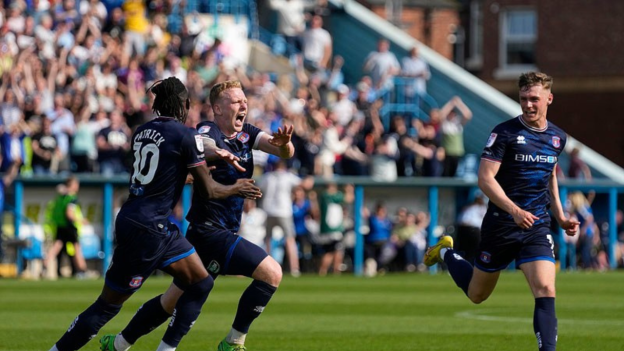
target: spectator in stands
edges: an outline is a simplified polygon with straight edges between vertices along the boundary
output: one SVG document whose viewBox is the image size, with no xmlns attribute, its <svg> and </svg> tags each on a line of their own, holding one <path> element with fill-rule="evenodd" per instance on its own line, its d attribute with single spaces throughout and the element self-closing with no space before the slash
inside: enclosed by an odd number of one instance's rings
<svg viewBox="0 0 624 351">
<path fill-rule="evenodd" d="M 352 119 L 345 129 L 344 136 L 352 140 L 351 144 L 346 148 L 344 153 L 341 158 L 340 167 L 342 175 L 359 176 L 365 176 L 369 174 L 368 164 L 373 150 L 368 148 L 367 147 L 367 138 L 372 139 L 372 135 L 365 135 L 363 132 L 364 121 L 358 118 L 359 119 Z"/>
<path fill-rule="evenodd" d="M 389 135 L 376 141 L 375 151 L 371 158 L 370 169 L 371 178 L 377 181 L 392 182 L 396 180 L 397 176 L 397 165 L 396 163 L 399 158 L 399 152 L 397 143 L 397 139 Z"/>
<path fill-rule="evenodd" d="M 333 91 L 338 89 L 338 87 L 344 83 L 344 74 L 342 70 L 344 63 L 344 58 L 339 55 L 335 55 L 333 59 L 333 64 L 331 69 L 327 77 L 325 85 L 326 85 L 328 90 Z"/>
<path fill-rule="evenodd" d="M 277 33 L 283 35 L 288 45 L 286 53 L 288 57 L 301 51 L 301 36 L 306 28 L 305 19 L 305 3 L 301 0 L 269 0 L 270 8 L 277 12 L 278 17 L 278 21 Z"/>
<path fill-rule="evenodd" d="M 238 234 L 242 237 L 259 246 L 266 249 L 265 243 L 266 233 L 266 226 L 267 214 L 262 208 L 258 208 L 255 200 L 246 199 L 244 202 L 241 224 Z"/>
<path fill-rule="evenodd" d="M 53 110 L 46 113 L 47 117 L 51 122 L 51 129 L 57 140 L 60 152 L 58 171 L 65 171 L 69 170 L 69 148 L 70 138 L 74 135 L 75 127 L 74 116 L 71 111 L 65 108 L 63 95 L 57 91 L 54 98 L 54 106 Z"/>
<path fill-rule="evenodd" d="M 311 191 L 306 195 L 306 190 L 301 186 L 296 186 L 293 191 L 293 202 L 292 206 L 293 212 L 293 218 L 297 244 L 299 249 L 300 269 L 303 272 L 309 272 L 313 270 L 313 264 L 312 260 L 314 251 L 314 245 L 311 230 L 318 236 L 318 226 L 316 222 L 320 217 L 316 192 Z"/>
<path fill-rule="evenodd" d="M 382 250 L 386 245 L 390 239 L 392 228 L 392 223 L 387 215 L 387 210 L 385 204 L 382 202 L 378 202 L 375 207 L 375 209 L 368 219 L 370 231 L 365 237 L 365 248 L 366 266 L 369 267 L 367 274 L 371 276 L 375 274 L 377 270 L 382 268 L 382 264 L 380 262 Z"/>
<path fill-rule="evenodd" d="M 429 151 L 422 150 L 424 155 L 422 159 L 422 163 L 421 167 L 423 176 L 428 177 L 440 177 L 443 173 L 443 163 L 445 155 L 445 151 L 443 147 L 440 146 L 438 134 L 436 131 L 435 125 L 430 123 L 424 124 L 418 119 L 414 119 L 413 121 L 418 132 L 418 143 L 425 148 L 429 149 Z"/>
<path fill-rule="evenodd" d="M 5 190 L 11 186 L 18 173 L 18 171 L 21 165 L 21 162 L 14 162 L 8 166 L 7 170 L 0 178 L 0 214 L 3 214 L 6 201 L 5 196 Z M 0 262 L 4 262 L 3 260 L 4 256 L 3 243 L 3 225 L 4 215 L 0 215 Z M 0 163 L 2 163 L 2 154 L 0 151 Z"/>
<path fill-rule="evenodd" d="M 124 11 L 125 19 L 125 31 L 124 46 L 125 54 L 130 56 L 134 54 L 141 56 L 144 55 L 146 48 L 146 40 L 145 36 L 148 30 L 149 22 L 145 16 L 146 10 L 144 2 L 141 0 L 128 0 L 123 3 L 122 7 Z"/>
<path fill-rule="evenodd" d="M 383 38 L 378 40 L 377 50 L 370 53 L 364 61 L 363 71 L 371 75 L 373 86 L 376 90 L 385 91 L 391 90 L 394 86 L 394 78 L 400 71 L 400 65 L 394 53 L 389 51 L 390 45 L 389 41 Z"/>
<path fill-rule="evenodd" d="M 104 128 L 99 132 L 97 137 L 98 159 L 100 166 L 100 173 L 107 175 L 112 175 L 126 172 L 125 161 L 127 153 L 130 147 L 130 140 L 131 132 L 125 124 L 123 117 L 119 111 L 115 110 L 110 115 L 110 126 Z"/>
<path fill-rule="evenodd" d="M 462 257 L 472 264 L 476 256 L 477 250 L 481 237 L 481 225 L 487 209 L 487 198 L 481 191 L 477 191 L 474 196 L 474 201 L 462 209 L 458 217 L 458 224 L 456 240 L 456 250 L 459 252 L 463 252 Z"/>
<path fill-rule="evenodd" d="M 123 10 L 120 8 L 112 8 L 110 19 L 106 23 L 103 28 L 103 33 L 107 33 L 113 39 L 121 39 L 123 34 L 125 30 L 125 19 Z"/>
<path fill-rule="evenodd" d="M 347 126 L 354 117 L 357 111 L 356 104 L 348 98 L 350 89 L 346 85 L 342 84 L 337 87 L 337 98 L 335 102 L 330 106 L 330 110 L 336 115 L 338 125 L 343 127 Z"/>
<path fill-rule="evenodd" d="M 343 205 L 352 203 L 354 199 L 354 190 L 353 186 L 345 186 L 344 193 L 339 191 L 336 183 L 329 183 L 324 192 L 319 196 L 320 222 L 320 231 L 318 237 L 315 238 L 315 242 L 320 245 L 323 252 L 319 269 L 319 275 L 324 276 L 328 273 L 330 266 L 333 266 L 333 274 L 340 274 L 340 268 L 343 262 L 344 252 L 344 246 L 342 242 L 344 231 L 344 216 Z"/>
<path fill-rule="evenodd" d="M 403 58 L 401 64 L 402 62 L 401 76 L 405 77 L 409 79 L 404 88 L 405 90 L 406 102 L 414 103 L 418 97 L 427 93 L 427 89 L 426 84 L 430 77 L 429 65 L 419 56 L 418 48 L 415 46 L 410 51 L 409 56 Z"/>
<path fill-rule="evenodd" d="M 568 171 L 568 177 L 572 179 L 578 179 L 588 181 L 592 181 L 592 176 L 590 168 L 587 165 L 580 157 L 580 149 L 576 146 L 570 153 L 570 161 Z"/>
<path fill-rule="evenodd" d="M 51 168 L 53 160 L 57 161 L 60 156 L 60 151 L 56 137 L 53 134 L 51 130 L 51 121 L 44 115 L 41 120 L 40 129 L 37 133 L 32 136 L 32 149 L 33 153 L 32 158 L 32 167 L 35 174 L 40 175 L 51 174 L 52 170 Z"/>
<path fill-rule="evenodd" d="M 397 165 L 397 176 L 418 176 L 424 174 L 421 166 L 416 163 L 417 159 L 424 160 L 431 160 L 435 155 L 435 150 L 419 143 L 418 138 L 410 135 L 407 129 L 404 117 L 399 115 L 392 118 L 392 126 L 393 136 L 397 141 L 398 152 Z M 424 128 L 420 120 L 415 120 L 418 131 Z M 421 164 L 426 162 L 419 162 Z"/>
<path fill-rule="evenodd" d="M 94 130 L 94 124 L 89 119 L 91 115 L 88 107 L 84 107 L 80 115 L 79 120 L 76 125 L 76 130 L 73 138 L 71 147 L 72 169 L 73 172 L 93 172 L 94 168 L 94 162 L 97 157 L 97 150 L 96 139 L 95 137 L 101 128 Z"/>
<path fill-rule="evenodd" d="M 286 253 L 288 257 L 289 266 L 291 275 L 296 276 L 300 275 L 298 251 L 296 246 L 292 207 L 292 200 L 291 196 L 293 188 L 303 183 L 301 178 L 288 171 L 286 161 L 280 159 L 275 165 L 274 171 L 265 173 L 260 180 L 258 185 L 263 191 L 262 209 L 267 213 L 266 228 L 266 249 L 267 253 L 271 254 L 271 240 L 274 227 L 280 227 L 284 235 Z M 306 188 L 311 188 L 311 185 L 306 184 Z"/>
<path fill-rule="evenodd" d="M 464 126 L 472 119 L 472 112 L 464 103 L 460 98 L 456 96 L 446 103 L 440 111 L 441 121 L 440 131 L 441 135 L 441 146 L 445 151 L 445 155 L 442 175 L 446 177 L 451 177 L 455 176 L 460 159 L 465 155 L 464 142 L 463 136 L 464 132 Z"/>
<path fill-rule="evenodd" d="M 324 122 L 325 124 L 325 128 L 322 132 L 322 142 L 317 160 L 318 167 L 317 165 L 315 174 L 327 178 L 333 177 L 334 171 L 333 169 L 336 162 L 336 158 L 342 155 L 352 144 L 353 140 L 351 136 L 347 135 L 341 135 L 337 123 L 337 116 L 331 111 Z"/>
<path fill-rule="evenodd" d="M 580 223 L 579 230 L 579 239 L 578 243 L 581 256 L 582 267 L 585 269 L 590 269 L 594 268 L 594 258 L 592 254 L 592 251 L 596 243 L 599 243 L 599 230 L 596 224 L 590 203 L 583 193 L 579 191 L 570 194 L 570 203 L 571 207 L 570 212 L 574 214 L 578 219 Z"/>
<path fill-rule="evenodd" d="M 303 48 L 303 59 L 305 68 L 313 72 L 320 71 L 324 71 L 328 69 L 329 61 L 332 55 L 332 38 L 328 31 L 322 28 L 323 22 L 322 18 L 316 15 L 311 18 L 310 27 L 303 34 L 302 38 Z"/>
</svg>

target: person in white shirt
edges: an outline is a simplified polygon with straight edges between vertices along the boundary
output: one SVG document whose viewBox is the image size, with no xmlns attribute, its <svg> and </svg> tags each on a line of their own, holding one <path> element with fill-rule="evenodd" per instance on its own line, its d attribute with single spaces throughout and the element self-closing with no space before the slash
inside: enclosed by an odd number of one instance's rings
<svg viewBox="0 0 624 351">
<path fill-rule="evenodd" d="M 312 71 L 325 70 L 327 69 L 332 53 L 332 39 L 328 31 L 322 28 L 323 22 L 322 18 L 317 15 L 312 18 L 309 29 L 304 32 L 302 37 L 303 45 L 303 52 L 304 64 L 306 68 Z"/>
<path fill-rule="evenodd" d="M 460 213 L 458 217 L 457 243 L 456 246 L 458 251 L 464 252 L 464 258 L 469 262 L 473 262 L 476 254 L 479 241 L 481 237 L 481 225 L 487 210 L 487 198 L 481 191 L 477 191 L 473 202 L 464 208 Z"/>
<path fill-rule="evenodd" d="M 247 240 L 263 248 L 266 234 L 266 226 L 267 213 L 262 209 L 258 208 L 255 200 L 246 199 L 243 206 L 243 211 L 241 221 L 241 225 L 238 234 Z"/>
<path fill-rule="evenodd" d="M 381 38 L 378 42 L 377 50 L 370 53 L 365 60 L 363 69 L 365 73 L 370 73 L 373 83 L 375 89 L 380 90 L 391 90 L 394 86 L 394 76 L 400 72 L 401 67 L 394 53 L 389 51 L 390 45 L 389 40 Z"/>
<path fill-rule="evenodd" d="M 295 48 L 299 52 L 301 49 L 301 36 L 305 29 L 305 5 L 303 0 L 270 0 L 269 4 L 271 8 L 277 12 L 278 18 L 277 25 L 278 23 L 277 33 L 283 35 L 286 41 L 291 46 L 287 49 Z M 289 55 L 295 53 L 288 51 Z"/>
<path fill-rule="evenodd" d="M 301 184 L 302 180 L 297 176 L 289 172 L 285 161 L 281 160 L 277 162 L 275 171 L 264 174 L 259 182 L 259 186 L 263 192 L 263 196 L 262 207 L 267 214 L 266 225 L 266 236 L 265 238 L 266 250 L 270 255 L 272 230 L 276 227 L 280 227 L 284 233 L 286 253 L 288 257 L 291 275 L 296 276 L 300 275 L 298 251 L 296 245 L 292 206 L 292 189 Z"/>
<path fill-rule="evenodd" d="M 402 66 L 401 75 L 409 79 L 405 86 L 405 94 L 407 99 L 411 102 L 415 97 L 426 94 L 427 91 L 426 84 L 430 77 L 430 72 L 428 64 L 419 56 L 418 49 L 417 47 L 413 47 L 410 52 L 410 55 L 402 59 Z"/>
</svg>

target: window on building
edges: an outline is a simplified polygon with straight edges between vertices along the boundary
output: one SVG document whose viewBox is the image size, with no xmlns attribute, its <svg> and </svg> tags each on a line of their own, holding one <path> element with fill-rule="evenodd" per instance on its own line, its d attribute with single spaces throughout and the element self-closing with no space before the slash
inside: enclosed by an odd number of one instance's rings
<svg viewBox="0 0 624 351">
<path fill-rule="evenodd" d="M 536 62 L 535 56 L 537 36 L 537 16 L 534 10 L 521 9 L 523 10 L 507 10 L 502 13 L 501 48 L 501 66 L 512 68 L 515 66 L 534 66 Z"/>
</svg>

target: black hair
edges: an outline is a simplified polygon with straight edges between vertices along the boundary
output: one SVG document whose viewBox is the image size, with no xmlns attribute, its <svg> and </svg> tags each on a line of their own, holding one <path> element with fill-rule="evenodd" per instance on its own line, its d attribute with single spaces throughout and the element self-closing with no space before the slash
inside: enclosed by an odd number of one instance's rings
<svg viewBox="0 0 624 351">
<path fill-rule="evenodd" d="M 185 123 L 190 105 L 189 94 L 184 84 L 177 77 L 171 77 L 157 81 L 147 90 L 156 95 L 152 107 L 153 112 L 159 116 L 163 115 L 175 118 L 182 123 Z"/>
</svg>

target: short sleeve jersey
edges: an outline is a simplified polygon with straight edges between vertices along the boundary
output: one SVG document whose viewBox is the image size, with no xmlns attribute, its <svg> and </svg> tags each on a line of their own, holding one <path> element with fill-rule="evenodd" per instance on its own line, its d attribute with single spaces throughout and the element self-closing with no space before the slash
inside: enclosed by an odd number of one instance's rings
<svg viewBox="0 0 624 351">
<path fill-rule="evenodd" d="M 188 173 L 188 169 L 205 164 L 203 144 L 201 138 L 194 129 L 191 129 L 168 117 L 159 117 L 140 126 L 133 135 L 131 140 L 133 157 L 133 167 L 129 183 L 130 191 L 129 197 L 120 210 L 119 216 L 153 232 L 166 234 L 168 218 L 179 199 Z"/>
<path fill-rule="evenodd" d="M 218 148 L 226 150 L 241 159 L 239 163 L 246 171 L 240 172 L 223 160 L 208 161 L 208 166 L 213 166 L 217 168 L 211 171 L 212 177 L 216 182 L 226 185 L 232 185 L 239 179 L 252 179 L 254 166 L 253 161 L 252 149 L 257 149 L 262 131 L 258 128 L 250 124 L 244 124 L 243 129 L 233 138 L 229 138 L 223 134 L 214 122 L 203 122 L 197 125 L 197 129 L 200 134 L 213 140 Z M 237 232 L 240 227 L 244 198 L 237 196 L 232 196 L 225 199 L 208 199 L 198 196 L 193 196 L 191 207 L 187 216 L 188 221 L 192 223 L 204 223 L 217 228 Z"/>
<path fill-rule="evenodd" d="M 495 126 L 481 155 L 482 162 L 496 162 L 502 164 L 495 178 L 510 199 L 522 209 L 540 218 L 534 224 L 545 223 L 550 223 L 550 217 L 548 211 L 550 204 L 550 197 L 549 184 L 551 175 L 560 155 L 566 144 L 567 136 L 563 130 L 549 122 L 545 129 L 536 129 L 526 124 L 520 116 Z M 505 225 L 515 226 L 512 216 L 490 201 L 486 215 L 484 220 Z"/>
<path fill-rule="evenodd" d="M 320 233 L 323 234 L 328 234 L 340 232 L 340 233 L 344 231 L 344 221 L 342 205 L 344 201 L 344 195 L 340 192 L 331 194 L 327 193 L 320 194 L 319 205 L 321 214 Z"/>
</svg>

